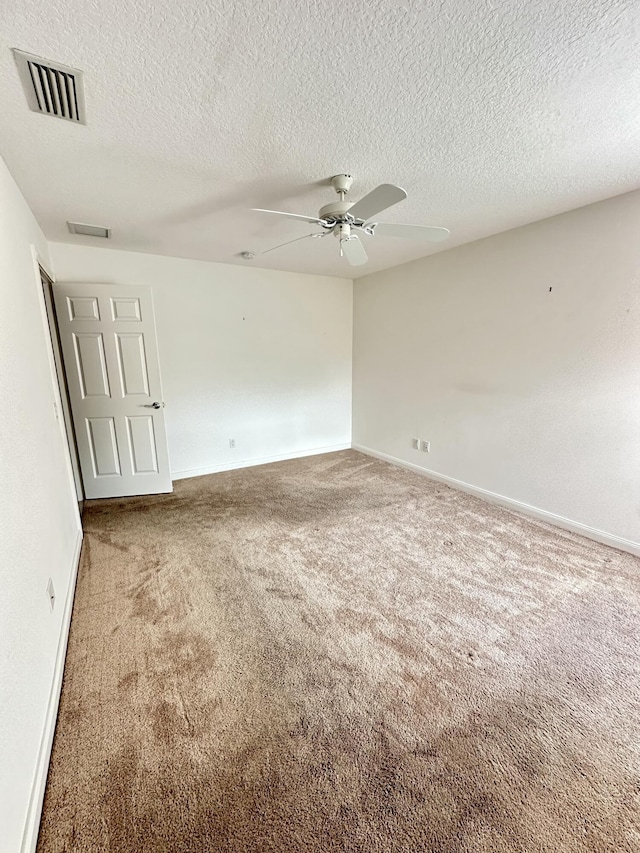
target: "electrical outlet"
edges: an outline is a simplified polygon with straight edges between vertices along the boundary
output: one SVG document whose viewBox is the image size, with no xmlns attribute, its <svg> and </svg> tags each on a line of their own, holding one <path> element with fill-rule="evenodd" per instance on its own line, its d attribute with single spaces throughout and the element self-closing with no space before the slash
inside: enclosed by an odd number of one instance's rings
<svg viewBox="0 0 640 853">
<path fill-rule="evenodd" d="M 418 438 L 413 438 L 412 441 L 412 445 L 414 449 L 420 449 L 420 439 Z"/>
<path fill-rule="evenodd" d="M 50 610 L 53 611 L 55 602 L 55 592 L 52 580 L 53 579 L 49 578 L 46 591 L 47 591 L 47 595 L 49 600 Z"/>
<path fill-rule="evenodd" d="M 430 441 L 422 440 L 421 445 L 421 449 L 425 452 L 430 452 Z"/>
<path fill-rule="evenodd" d="M 232 448 L 232 449 L 236 447 L 236 440 L 232 438 L 233 439 L 229 439 L 229 447 Z"/>
</svg>

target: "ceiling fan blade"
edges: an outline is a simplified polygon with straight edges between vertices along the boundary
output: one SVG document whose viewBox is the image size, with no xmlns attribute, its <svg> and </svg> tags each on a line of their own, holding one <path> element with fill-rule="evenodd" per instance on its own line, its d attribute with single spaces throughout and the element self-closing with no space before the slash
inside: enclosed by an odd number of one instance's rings
<svg viewBox="0 0 640 853">
<path fill-rule="evenodd" d="M 340 239 L 340 244 L 342 252 L 352 266 L 357 266 L 365 264 L 368 260 L 366 251 L 361 241 L 355 236 L 351 236 Z"/>
<path fill-rule="evenodd" d="M 348 212 L 357 219 L 364 220 L 370 219 L 378 213 L 405 199 L 408 196 L 405 190 L 394 185 L 388 184 L 381 184 L 353 205 Z"/>
<path fill-rule="evenodd" d="M 321 220 L 316 217 L 312 217 L 284 212 L 265 209 L 257 209 L 253 208 L 252 211 L 292 218 L 301 221 L 303 221 L 309 224 L 323 224 L 323 220 Z"/>
<path fill-rule="evenodd" d="M 409 225 L 390 223 L 377 223 L 375 226 L 374 234 L 383 236 L 396 237 L 405 239 L 424 240 L 432 242 L 439 242 L 445 240 L 450 236 L 450 232 L 447 228 L 432 226 Z"/>
<path fill-rule="evenodd" d="M 283 247 L 292 243 L 312 237 L 324 237 L 328 232 L 322 233 L 314 233 L 305 235 L 275 246 L 271 248 L 259 253 L 261 255 L 271 252 L 275 250 Z"/>
</svg>

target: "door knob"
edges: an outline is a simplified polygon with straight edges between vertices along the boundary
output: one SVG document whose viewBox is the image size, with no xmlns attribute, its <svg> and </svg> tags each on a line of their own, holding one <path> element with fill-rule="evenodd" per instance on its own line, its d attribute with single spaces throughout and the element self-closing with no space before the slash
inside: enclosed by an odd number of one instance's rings
<svg viewBox="0 0 640 853">
<path fill-rule="evenodd" d="M 144 404 L 144 407 L 148 407 L 153 408 L 157 410 L 165 407 L 165 403 L 163 402 L 161 403 L 157 401 L 155 401 L 151 404 Z"/>
</svg>

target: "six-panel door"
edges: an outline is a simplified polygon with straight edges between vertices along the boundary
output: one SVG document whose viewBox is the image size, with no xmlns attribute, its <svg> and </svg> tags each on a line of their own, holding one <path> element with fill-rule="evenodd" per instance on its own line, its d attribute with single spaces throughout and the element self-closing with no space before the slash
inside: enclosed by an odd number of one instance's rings
<svg viewBox="0 0 640 853">
<path fill-rule="evenodd" d="M 172 492 L 166 439 L 162 392 L 151 291 L 146 287 L 56 283 L 53 288 L 58 324 L 86 498 L 92 498 Z"/>
</svg>

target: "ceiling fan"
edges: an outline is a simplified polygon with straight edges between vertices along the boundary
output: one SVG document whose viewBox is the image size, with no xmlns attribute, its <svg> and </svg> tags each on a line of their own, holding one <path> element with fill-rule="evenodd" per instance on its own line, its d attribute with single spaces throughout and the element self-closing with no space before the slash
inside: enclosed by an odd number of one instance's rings
<svg viewBox="0 0 640 853">
<path fill-rule="evenodd" d="M 255 212 L 289 218 L 317 226 L 323 229 L 275 246 L 259 254 L 265 254 L 295 242 L 310 238 L 323 238 L 332 234 L 340 240 L 340 256 L 345 257 L 352 266 L 358 266 L 366 263 L 369 258 L 359 235 L 364 233 L 369 238 L 377 235 L 439 242 L 446 239 L 450 233 L 448 229 L 442 227 L 385 223 L 374 220 L 375 215 L 407 198 L 406 190 L 391 184 L 381 184 L 354 204 L 344 200 L 353 183 L 352 175 L 340 174 L 331 178 L 331 183 L 341 200 L 322 206 L 317 217 L 294 214 L 286 212 L 253 208 Z M 243 252 L 242 256 L 249 260 L 256 255 L 252 252 Z"/>
</svg>

